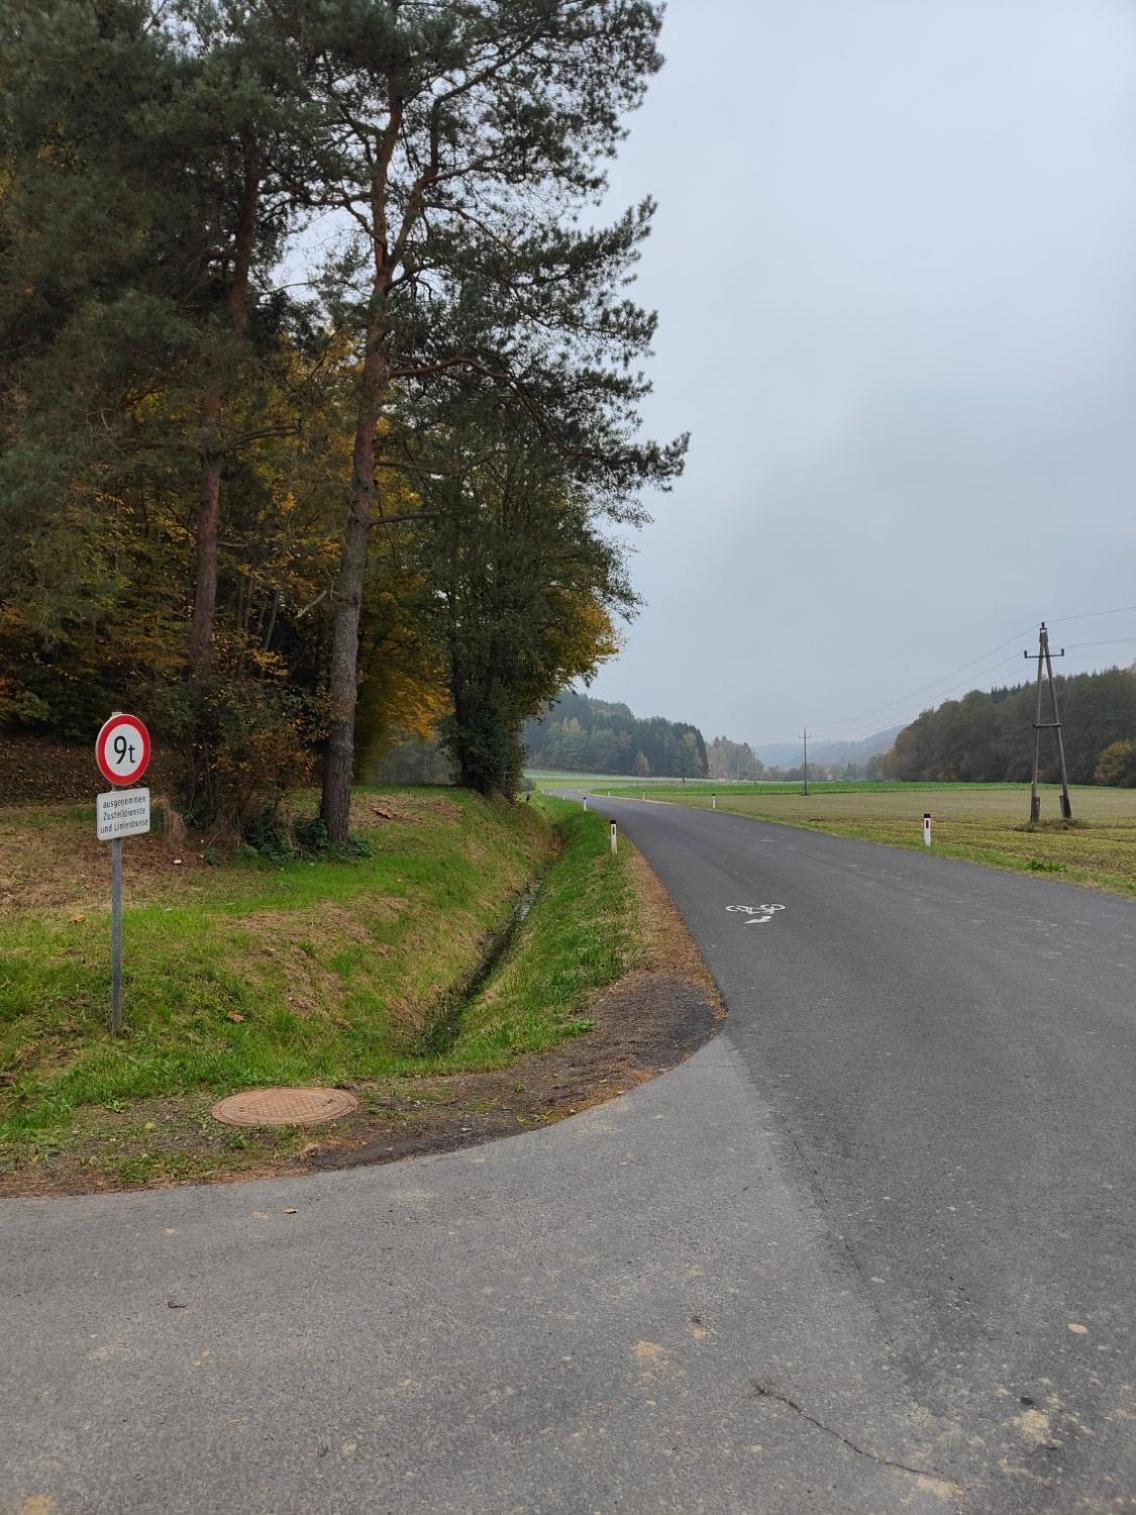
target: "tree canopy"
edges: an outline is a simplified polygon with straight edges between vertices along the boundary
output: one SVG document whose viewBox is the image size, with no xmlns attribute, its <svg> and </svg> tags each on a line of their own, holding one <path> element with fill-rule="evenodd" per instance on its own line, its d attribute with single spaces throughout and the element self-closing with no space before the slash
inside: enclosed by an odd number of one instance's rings
<svg viewBox="0 0 1136 1515">
<path fill-rule="evenodd" d="M 925 712 L 900 732 L 883 765 L 883 776 L 900 780 L 935 781 L 1028 782 L 1032 767 L 1036 687 L 1031 683 L 987 692 L 975 691 Z M 1102 672 L 1055 678 L 1069 777 L 1073 783 L 1129 783 L 1123 776 L 1128 770 L 1113 748 L 1136 737 L 1136 670 L 1116 668 Z M 1043 780 L 1056 781 L 1058 774 L 1056 748 L 1049 733 L 1043 733 Z"/>
<path fill-rule="evenodd" d="M 655 777 L 700 778 L 708 776 L 707 747 L 697 726 L 660 717 L 637 718 L 626 705 L 597 700 L 570 688 L 538 717 L 526 723 L 523 734 L 530 765 L 540 768 Z"/>
<path fill-rule="evenodd" d="M 615 621 L 635 604 L 610 526 L 642 523 L 644 487 L 666 487 L 681 468 L 685 443 L 644 440 L 637 415 L 655 319 L 626 290 L 654 211 L 649 201 L 599 225 L 605 167 L 657 67 L 660 7 L 638 0 L 13 0 L 0 26 L 0 726 L 86 740 L 110 708 L 133 705 L 187 755 L 182 802 L 201 821 L 246 825 L 317 759 L 324 765 L 322 819 L 333 842 L 346 840 L 352 772 L 396 732 L 444 727 L 466 781 L 510 793 L 519 772 L 519 727 L 573 677 L 587 677 L 616 646 Z"/>
</svg>

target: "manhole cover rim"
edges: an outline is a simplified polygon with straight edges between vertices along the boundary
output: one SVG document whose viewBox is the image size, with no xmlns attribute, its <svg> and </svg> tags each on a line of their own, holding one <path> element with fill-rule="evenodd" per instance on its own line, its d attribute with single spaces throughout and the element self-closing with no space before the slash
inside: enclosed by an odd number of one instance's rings
<svg viewBox="0 0 1136 1515">
<path fill-rule="evenodd" d="M 218 1122 L 236 1126 L 274 1126 L 319 1124 L 348 1115 L 358 1108 L 358 1098 L 343 1089 L 308 1086 L 299 1088 L 279 1087 L 241 1091 L 223 1098 L 212 1107 L 212 1115 Z"/>
</svg>

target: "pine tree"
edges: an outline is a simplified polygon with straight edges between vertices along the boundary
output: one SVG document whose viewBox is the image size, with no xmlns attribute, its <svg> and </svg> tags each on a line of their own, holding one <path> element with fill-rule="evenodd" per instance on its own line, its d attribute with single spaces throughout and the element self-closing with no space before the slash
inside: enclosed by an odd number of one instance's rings
<svg viewBox="0 0 1136 1515">
<path fill-rule="evenodd" d="M 225 427 L 224 402 L 256 381 L 257 367 L 272 362 L 285 303 L 273 284 L 274 268 L 309 196 L 313 166 L 306 149 L 316 123 L 302 56 L 267 22 L 267 10 L 255 0 L 178 0 L 172 15 L 187 76 L 165 129 L 186 147 L 185 191 L 193 197 L 204 236 L 205 252 L 191 299 L 192 314 L 200 330 L 203 378 L 198 415 L 199 484 L 194 524 L 194 599 L 188 651 L 189 670 L 199 684 L 209 676 L 213 661 L 223 469 L 239 457 L 244 441 L 239 428 Z"/>
<path fill-rule="evenodd" d="M 483 0 L 441 6 L 409 0 L 279 0 L 272 9 L 322 78 L 322 204 L 350 221 L 357 234 L 325 277 L 325 293 L 338 326 L 354 334 L 359 364 L 351 488 L 336 584 L 329 684 L 332 712 L 320 814 L 334 843 L 346 840 L 353 766 L 360 623 L 370 533 L 385 517 L 382 480 L 405 460 L 379 451 L 380 424 L 455 374 L 510 391 L 572 465 L 630 514 L 635 490 L 644 479 L 664 482 L 680 468 L 683 442 L 663 447 L 635 443 L 636 407 L 647 386 L 632 366 L 648 348 L 655 320 L 624 297 L 623 285 L 649 226 L 653 206 L 645 203 L 605 229 L 585 230 L 574 219 L 604 191 L 602 164 L 619 146 L 623 114 L 637 105 L 660 60 L 656 45 L 661 7 L 638 0 Z"/>
</svg>

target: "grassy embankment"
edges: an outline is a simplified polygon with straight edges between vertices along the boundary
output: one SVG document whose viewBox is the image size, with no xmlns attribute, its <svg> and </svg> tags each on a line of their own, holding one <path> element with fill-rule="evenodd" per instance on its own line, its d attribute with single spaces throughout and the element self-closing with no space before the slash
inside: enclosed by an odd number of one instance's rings
<svg viewBox="0 0 1136 1515">
<path fill-rule="evenodd" d="M 211 1101 L 240 1087 L 347 1083 L 365 1096 L 368 1083 L 494 1067 L 589 1029 L 581 1014 L 591 993 L 637 965 L 641 936 L 633 879 L 625 855 L 610 860 L 604 821 L 556 799 L 509 807 L 461 791 L 402 790 L 357 793 L 352 825 L 371 853 L 348 861 L 235 859 L 211 866 L 191 844 L 158 835 L 125 843 L 125 1032 L 115 1041 L 108 1035 L 108 868 L 106 848 L 95 841 L 93 807 L 0 810 L 0 1174 L 56 1160 L 89 1164 L 113 1182 L 140 1182 L 242 1169 L 298 1149 L 311 1133 L 244 1131 L 210 1125 Z M 520 897 L 540 879 L 536 902 L 500 965 L 470 993 L 488 949 L 508 926 Z M 210 1133 L 205 1145 L 190 1139 L 194 1128 Z"/>
<path fill-rule="evenodd" d="M 1022 785 L 854 783 L 811 783 L 808 797 L 801 794 L 800 784 L 716 784 L 698 781 L 646 789 L 650 798 L 707 809 L 716 793 L 718 810 L 923 851 L 921 823 L 924 810 L 933 814 L 933 852 L 1130 895 L 1136 892 L 1136 791 L 1088 786 L 1076 786 L 1071 792 L 1074 824 L 1066 827 L 1059 818 L 1058 788 L 1044 787 L 1041 824 L 1028 826 L 1028 787 Z M 627 798 L 638 798 L 645 790 L 637 781 L 609 783 L 590 787 Z"/>
</svg>

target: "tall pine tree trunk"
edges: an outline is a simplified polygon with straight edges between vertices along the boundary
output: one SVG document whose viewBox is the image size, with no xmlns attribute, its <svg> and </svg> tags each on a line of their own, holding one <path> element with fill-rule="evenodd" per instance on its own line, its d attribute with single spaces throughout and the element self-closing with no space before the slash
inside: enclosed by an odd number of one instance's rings
<svg viewBox="0 0 1136 1515">
<path fill-rule="evenodd" d="M 372 327 L 361 383 L 360 404 L 354 441 L 351 496 L 333 599 L 333 634 L 329 673 L 330 721 L 320 811 L 331 844 L 342 846 L 348 842 L 351 794 L 354 766 L 354 738 L 358 685 L 359 630 L 370 534 L 374 518 L 376 429 L 389 386 L 387 361 L 380 346 L 382 327 Z"/>
<path fill-rule="evenodd" d="M 202 402 L 201 421 L 205 441 L 203 448 L 205 464 L 199 491 L 195 525 L 195 592 L 189 650 L 189 668 L 194 681 L 202 684 L 209 675 L 212 657 L 212 637 L 217 595 L 221 464 L 219 449 L 219 432 L 222 409 L 221 385 L 219 379 L 211 384 Z"/>
<path fill-rule="evenodd" d="M 350 502 L 333 599 L 333 635 L 329 674 L 330 723 L 322 787 L 320 812 L 330 844 L 343 847 L 349 839 L 351 792 L 354 773 L 355 719 L 358 696 L 359 630 L 370 534 L 374 518 L 376 429 L 390 390 L 391 368 L 388 352 L 387 305 L 395 256 L 388 245 L 387 207 L 388 173 L 402 123 L 401 105 L 392 94 L 390 115 L 371 174 L 373 283 L 355 432 Z"/>
<path fill-rule="evenodd" d="M 195 683 L 202 684 L 208 677 L 212 666 L 213 633 L 217 597 L 220 518 L 222 382 L 219 376 L 211 382 L 202 403 L 203 456 L 204 465 L 195 524 L 195 593 L 189 649 L 189 669 Z M 249 317 L 250 272 L 256 234 L 260 187 L 260 165 L 255 136 L 248 131 L 241 133 L 244 156 L 243 190 L 234 240 L 232 274 L 227 303 L 231 329 L 238 339 L 246 335 Z"/>
</svg>

